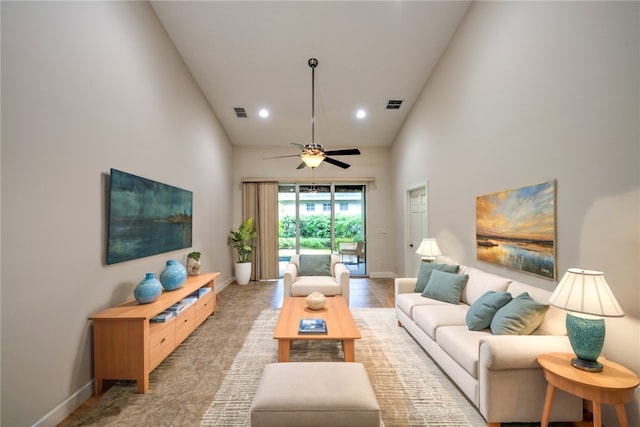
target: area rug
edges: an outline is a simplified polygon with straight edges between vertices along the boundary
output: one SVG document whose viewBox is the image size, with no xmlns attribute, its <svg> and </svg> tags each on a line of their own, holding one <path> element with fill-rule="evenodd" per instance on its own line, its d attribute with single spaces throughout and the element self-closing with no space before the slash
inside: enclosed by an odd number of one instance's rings
<svg viewBox="0 0 640 427">
<path fill-rule="evenodd" d="M 394 308 L 351 309 L 362 335 L 362 340 L 356 340 L 356 361 L 364 364 L 374 388 L 381 410 L 383 426 L 479 427 L 487 425 L 475 408 L 404 329 L 397 326 Z M 211 404 L 202 419 L 201 426 L 250 426 L 250 406 L 265 364 L 277 362 L 277 341 L 272 338 L 279 311 L 275 309 L 265 309 L 258 317 Z M 290 361 L 341 361 L 343 357 L 340 343 L 336 341 L 294 341 L 291 352 Z"/>
</svg>

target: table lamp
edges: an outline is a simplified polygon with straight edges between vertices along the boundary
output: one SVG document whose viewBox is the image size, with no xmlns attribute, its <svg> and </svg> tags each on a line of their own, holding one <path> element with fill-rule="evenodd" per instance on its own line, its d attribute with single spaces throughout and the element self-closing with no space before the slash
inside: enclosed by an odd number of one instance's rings
<svg viewBox="0 0 640 427">
<path fill-rule="evenodd" d="M 429 238 L 424 238 L 416 251 L 416 253 L 422 256 L 423 261 L 431 262 L 435 261 L 436 257 L 442 255 L 442 254 L 435 239 Z"/>
<path fill-rule="evenodd" d="M 577 268 L 571 268 L 566 273 L 549 299 L 549 303 L 554 306 L 568 311 L 566 318 L 566 327 L 571 346 L 577 357 L 571 360 L 571 365 L 582 370 L 592 372 L 602 372 L 602 364 L 597 361 L 603 347 L 605 335 L 605 323 L 603 317 L 622 317 L 624 313 L 604 278 L 604 273 L 597 271 L 585 270 Z"/>
</svg>

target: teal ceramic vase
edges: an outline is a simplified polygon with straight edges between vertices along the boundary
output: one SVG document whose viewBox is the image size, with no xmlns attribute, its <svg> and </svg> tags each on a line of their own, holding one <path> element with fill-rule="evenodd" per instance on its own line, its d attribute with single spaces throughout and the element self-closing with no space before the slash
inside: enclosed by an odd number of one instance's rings
<svg viewBox="0 0 640 427">
<path fill-rule="evenodd" d="M 163 289 L 162 284 L 156 278 L 155 273 L 146 273 L 145 278 L 138 284 L 134 290 L 134 296 L 136 300 L 139 304 L 145 304 L 150 303 L 155 301 L 159 298 L 162 293 Z"/>
<path fill-rule="evenodd" d="M 160 281 L 164 290 L 171 291 L 179 288 L 185 283 L 187 275 L 186 268 L 176 260 L 168 260 L 165 268 L 160 275 Z"/>
</svg>

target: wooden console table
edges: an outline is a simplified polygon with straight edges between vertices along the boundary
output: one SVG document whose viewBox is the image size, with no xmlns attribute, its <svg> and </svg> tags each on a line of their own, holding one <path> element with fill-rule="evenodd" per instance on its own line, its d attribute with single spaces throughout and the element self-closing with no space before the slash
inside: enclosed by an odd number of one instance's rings
<svg viewBox="0 0 640 427">
<path fill-rule="evenodd" d="M 157 301 L 147 304 L 139 304 L 133 299 L 95 314 L 89 318 L 93 322 L 95 394 L 100 394 L 103 390 L 105 380 L 136 380 L 138 393 L 146 393 L 149 389 L 149 374 L 209 316 L 214 312 L 216 303 L 215 290 L 215 282 L 220 272 L 189 276 L 183 286 L 173 291 L 164 291 Z M 203 287 L 208 287 L 212 290 L 204 294 L 196 302 L 165 322 L 157 323 L 149 322 L 152 318 Z"/>
<path fill-rule="evenodd" d="M 606 360 L 599 361 L 603 364 L 603 372 L 586 372 L 573 367 L 570 363 L 575 355 L 566 353 L 550 353 L 540 355 L 537 359 L 544 371 L 544 375 L 548 382 L 545 400 L 541 426 L 547 427 L 555 390 L 557 388 L 593 402 L 594 427 L 601 427 L 601 403 L 611 404 L 615 405 L 616 413 L 621 427 L 629 427 L 624 406 L 625 403 L 631 401 L 634 397 L 634 390 L 640 383 L 639 378 L 631 371 L 619 364 Z"/>
</svg>

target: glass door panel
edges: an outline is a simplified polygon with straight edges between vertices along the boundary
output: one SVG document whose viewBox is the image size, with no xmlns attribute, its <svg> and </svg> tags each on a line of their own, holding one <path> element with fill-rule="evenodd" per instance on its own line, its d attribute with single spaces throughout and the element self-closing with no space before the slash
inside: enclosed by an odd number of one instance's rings
<svg viewBox="0 0 640 427">
<path fill-rule="evenodd" d="M 302 254 L 325 253 L 325 254 L 332 253 L 332 205 L 331 201 L 332 197 L 330 185 L 299 185 L 299 192 L 298 210 L 299 214 L 299 253 Z"/>
<path fill-rule="evenodd" d="M 366 275 L 366 262 L 365 197 L 365 185 L 335 185 L 334 192 L 334 201 L 335 221 L 334 225 L 335 243 L 335 247 L 340 255 L 341 259 L 350 270 L 352 275 Z"/>
</svg>

